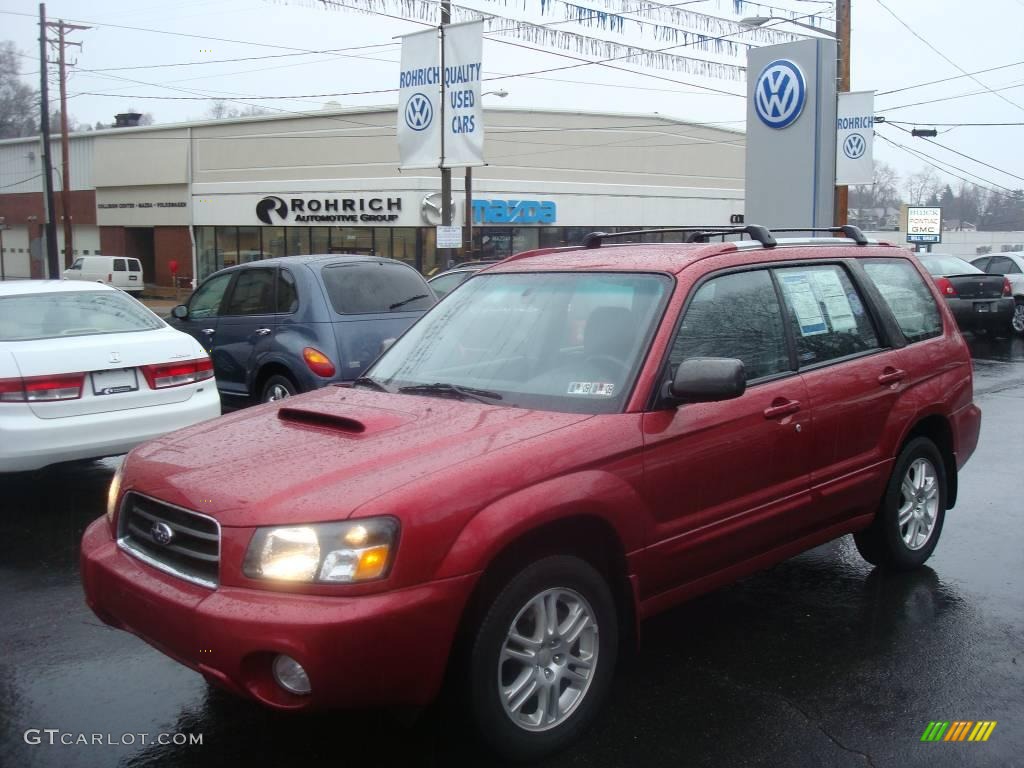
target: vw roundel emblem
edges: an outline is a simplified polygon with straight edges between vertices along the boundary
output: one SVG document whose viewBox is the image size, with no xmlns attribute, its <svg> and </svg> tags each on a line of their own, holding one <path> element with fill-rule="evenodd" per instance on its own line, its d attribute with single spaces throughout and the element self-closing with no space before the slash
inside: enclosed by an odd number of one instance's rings
<svg viewBox="0 0 1024 768">
<path fill-rule="evenodd" d="M 154 541 L 161 546 L 166 546 L 170 544 L 174 537 L 174 531 L 167 523 L 158 521 L 153 524 L 150 530 L 150 533 Z"/>
<path fill-rule="evenodd" d="M 429 127 L 432 121 L 433 115 L 433 108 L 430 99 L 422 93 L 417 92 L 410 96 L 406 103 L 404 111 L 404 118 L 406 123 L 409 128 L 415 131 L 422 131 Z"/>
<path fill-rule="evenodd" d="M 806 86 L 804 76 L 796 64 L 788 60 L 781 59 L 772 62 L 763 69 L 754 86 L 754 104 L 757 115 L 764 124 L 775 129 L 785 128 L 794 122 L 802 113 L 806 100 Z"/>
<path fill-rule="evenodd" d="M 867 147 L 867 143 L 862 135 L 858 133 L 850 133 L 843 142 L 843 151 L 846 156 L 853 160 L 861 158 L 864 154 Z"/>
</svg>

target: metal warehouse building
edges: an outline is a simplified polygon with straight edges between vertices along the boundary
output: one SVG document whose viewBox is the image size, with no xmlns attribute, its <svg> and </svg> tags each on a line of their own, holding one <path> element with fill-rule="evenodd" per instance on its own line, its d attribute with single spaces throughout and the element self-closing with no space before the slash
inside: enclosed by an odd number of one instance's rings
<svg viewBox="0 0 1024 768">
<path fill-rule="evenodd" d="M 440 176 L 432 171 L 399 172 L 394 107 L 324 111 L 316 114 L 262 116 L 183 124 L 120 128 L 75 134 L 70 140 L 73 253 L 61 257 L 65 267 L 79 254 L 127 255 L 141 259 L 147 284 L 172 285 L 170 262 L 178 262 L 180 276 L 201 278 L 226 265 L 273 256 L 335 252 L 373 253 L 403 260 L 428 274 L 439 266 L 434 227 L 440 223 Z M 503 256 L 526 248 L 576 243 L 588 231 L 723 222 L 743 211 L 744 134 L 658 116 L 487 108 L 486 167 L 473 169 L 473 253 L 454 252 L 455 259 Z M 0 219 L 4 220 L 2 266 L 6 277 L 45 276 L 41 139 L 0 140 Z M 455 223 L 465 223 L 465 202 L 460 169 L 453 171 Z M 63 252 L 61 195 L 55 195 L 59 249 Z M 54 171 L 54 189 L 61 190 L 59 162 Z M 55 163 L 60 157 L 58 140 L 53 142 Z"/>
</svg>

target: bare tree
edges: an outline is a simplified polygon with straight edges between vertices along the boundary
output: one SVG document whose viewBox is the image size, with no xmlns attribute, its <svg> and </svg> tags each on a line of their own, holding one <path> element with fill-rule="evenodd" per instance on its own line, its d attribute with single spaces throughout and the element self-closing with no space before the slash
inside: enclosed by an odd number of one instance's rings
<svg viewBox="0 0 1024 768">
<path fill-rule="evenodd" d="M 227 102 L 221 98 L 213 101 L 206 114 L 207 119 L 220 119 L 253 116 L 268 114 L 268 110 L 254 105 L 247 105 L 240 109 L 235 107 L 229 107 Z"/>
<path fill-rule="evenodd" d="M 35 134 L 37 125 L 36 115 L 39 107 L 36 91 L 26 84 L 20 78 L 20 66 L 16 48 L 13 42 L 5 41 L 0 44 L 0 138 L 15 138 Z"/>
<path fill-rule="evenodd" d="M 921 170 L 907 177 L 906 186 L 907 202 L 912 205 L 921 205 L 939 194 L 944 185 L 935 170 L 930 167 L 926 167 Z"/>
</svg>

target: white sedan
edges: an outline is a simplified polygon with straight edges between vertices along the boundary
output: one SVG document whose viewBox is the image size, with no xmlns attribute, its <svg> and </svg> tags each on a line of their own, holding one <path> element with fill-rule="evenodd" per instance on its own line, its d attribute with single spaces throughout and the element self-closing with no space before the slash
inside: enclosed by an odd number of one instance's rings
<svg viewBox="0 0 1024 768">
<path fill-rule="evenodd" d="M 197 340 L 170 327 L 138 301 L 118 289 L 92 283 L 30 280 L 0 283 L 0 472 L 31 471 L 59 462 L 123 454 L 141 442 L 220 415 L 220 403 L 210 359 Z"/>
</svg>

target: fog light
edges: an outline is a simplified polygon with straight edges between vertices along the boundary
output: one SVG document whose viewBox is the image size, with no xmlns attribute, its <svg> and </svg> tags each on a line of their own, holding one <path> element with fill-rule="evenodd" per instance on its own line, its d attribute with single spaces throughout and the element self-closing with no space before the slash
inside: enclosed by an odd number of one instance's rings
<svg viewBox="0 0 1024 768">
<path fill-rule="evenodd" d="M 303 667 L 294 659 L 286 655 L 277 655 L 273 661 L 272 670 L 275 681 L 288 692 L 299 695 L 308 695 L 311 691 L 311 685 L 307 674 Z"/>
</svg>

